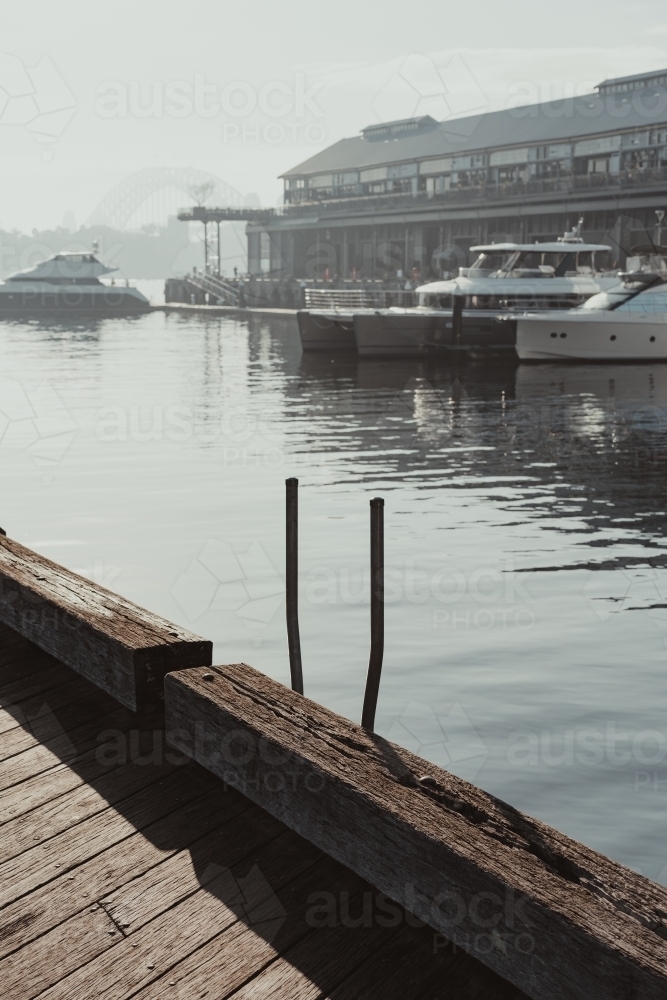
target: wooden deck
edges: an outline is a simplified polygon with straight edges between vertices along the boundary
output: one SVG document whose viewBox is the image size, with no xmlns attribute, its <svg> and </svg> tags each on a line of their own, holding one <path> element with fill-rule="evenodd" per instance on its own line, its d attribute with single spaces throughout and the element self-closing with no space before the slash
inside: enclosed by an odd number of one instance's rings
<svg viewBox="0 0 667 1000">
<path fill-rule="evenodd" d="M 376 890 L 207 771 L 165 746 L 162 733 L 7 627 L 0 624 L 0 985 L 5 1000 L 150 1000 L 169 998 L 330 1000 L 525 1000 L 523 994 L 410 916 Z"/>
</svg>

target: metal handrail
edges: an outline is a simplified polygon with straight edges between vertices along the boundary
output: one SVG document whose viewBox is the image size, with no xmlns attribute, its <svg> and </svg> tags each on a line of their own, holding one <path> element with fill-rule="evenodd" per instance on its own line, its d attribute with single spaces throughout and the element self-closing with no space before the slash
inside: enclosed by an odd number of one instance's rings
<svg viewBox="0 0 667 1000">
<path fill-rule="evenodd" d="M 216 297 L 231 298 L 234 304 L 238 304 L 239 298 L 239 292 L 235 287 L 220 277 L 207 274 L 192 273 L 187 276 L 186 280 L 191 284 L 199 288 L 203 291 L 216 295 Z"/>
</svg>

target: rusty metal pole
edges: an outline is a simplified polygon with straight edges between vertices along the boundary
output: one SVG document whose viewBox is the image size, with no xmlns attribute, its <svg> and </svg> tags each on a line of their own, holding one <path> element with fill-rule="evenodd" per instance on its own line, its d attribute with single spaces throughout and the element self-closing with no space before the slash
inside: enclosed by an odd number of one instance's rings
<svg viewBox="0 0 667 1000">
<path fill-rule="evenodd" d="M 384 646 L 384 499 L 376 497 L 370 500 L 371 553 L 371 645 L 367 680 L 362 715 L 362 727 L 373 733 L 382 670 Z"/>
<path fill-rule="evenodd" d="M 292 689 L 303 695 L 303 680 L 298 615 L 298 479 L 289 477 L 286 481 L 286 614 L 291 680 Z"/>
<path fill-rule="evenodd" d="M 463 311 L 464 297 L 460 294 L 454 294 L 452 298 L 452 325 L 453 341 L 455 345 L 460 347 L 462 342 L 463 316 Z"/>
</svg>

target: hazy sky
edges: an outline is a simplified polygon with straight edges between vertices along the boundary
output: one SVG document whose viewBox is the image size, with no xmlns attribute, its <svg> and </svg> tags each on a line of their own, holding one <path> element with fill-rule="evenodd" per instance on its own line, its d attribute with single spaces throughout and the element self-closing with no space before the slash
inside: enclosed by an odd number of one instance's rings
<svg viewBox="0 0 667 1000">
<path fill-rule="evenodd" d="M 372 122 L 427 112 L 438 118 L 496 108 L 525 99 L 547 99 L 587 89 L 604 78 L 667 66 L 667 6 L 664 0 L 541 3 L 537 0 L 478 0 L 474 3 L 339 0 L 331 5 L 295 0 L 225 3 L 161 0 L 121 0 L 103 5 L 81 0 L 34 0 L 22 5 L 3 0 L 0 69 L 0 228 L 40 229 L 60 224 L 69 210 L 81 224 L 113 185 L 143 167 L 192 166 L 215 173 L 243 195 L 255 191 L 263 204 L 277 204 L 282 188 L 276 176 L 332 142 Z"/>
</svg>

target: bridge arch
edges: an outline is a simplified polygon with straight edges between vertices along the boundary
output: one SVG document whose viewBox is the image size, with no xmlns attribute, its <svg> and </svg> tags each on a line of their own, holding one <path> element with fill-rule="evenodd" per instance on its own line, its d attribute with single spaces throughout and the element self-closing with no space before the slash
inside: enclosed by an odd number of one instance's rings
<svg viewBox="0 0 667 1000">
<path fill-rule="evenodd" d="M 104 225 L 117 229 L 125 229 L 132 223 L 139 225 L 157 221 L 164 225 L 170 215 L 175 215 L 180 206 L 194 202 L 190 192 L 193 188 L 204 183 L 215 185 L 207 201 L 210 205 L 223 206 L 242 206 L 244 198 L 239 192 L 214 174 L 194 168 L 154 167 L 142 169 L 133 173 L 114 186 L 99 203 L 89 217 L 87 225 Z"/>
</svg>

